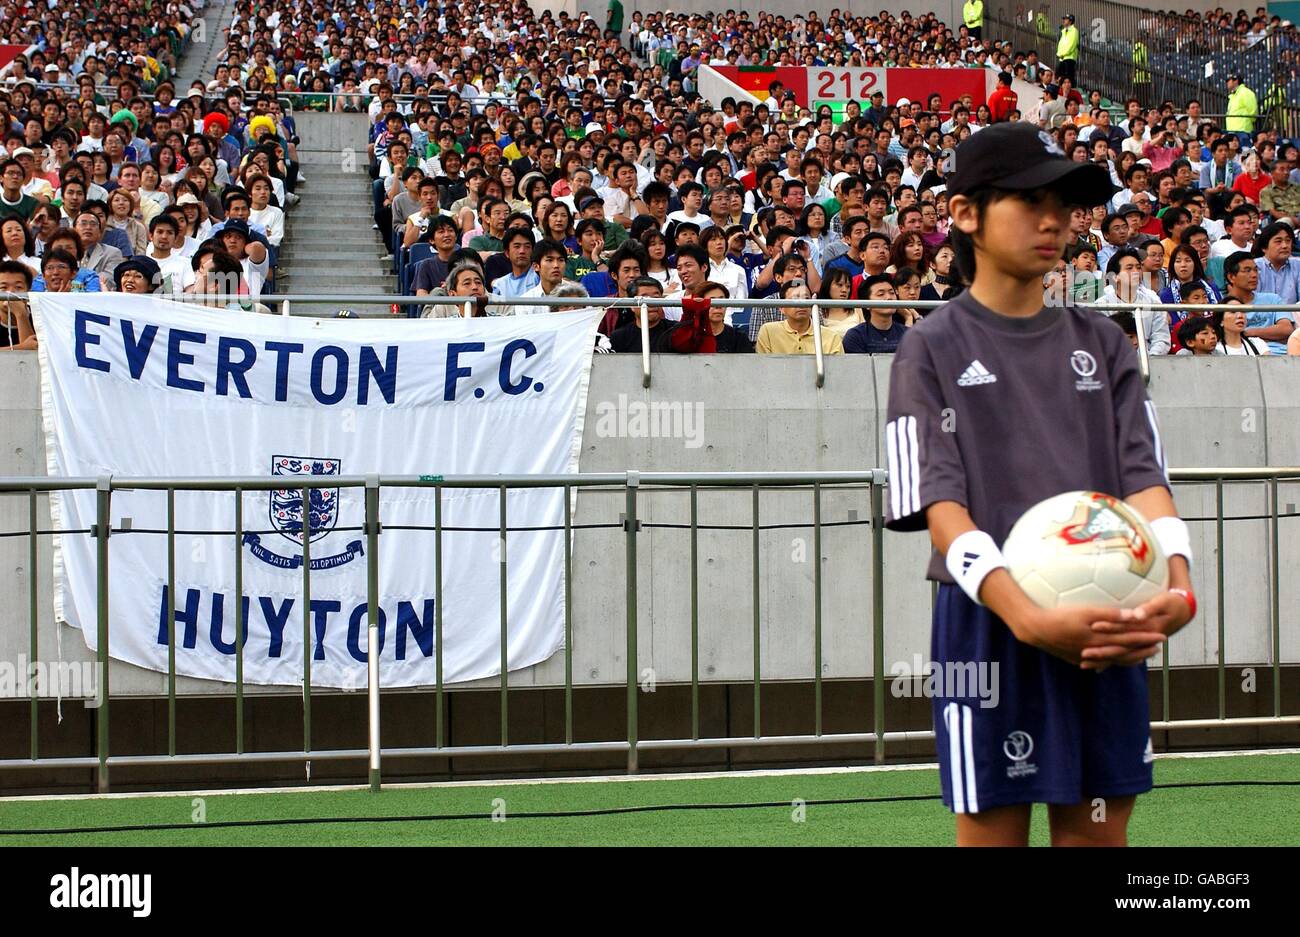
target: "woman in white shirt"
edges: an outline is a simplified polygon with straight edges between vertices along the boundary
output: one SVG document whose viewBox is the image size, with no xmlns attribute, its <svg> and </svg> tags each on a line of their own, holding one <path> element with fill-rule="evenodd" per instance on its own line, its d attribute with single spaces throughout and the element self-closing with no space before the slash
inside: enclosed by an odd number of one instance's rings
<svg viewBox="0 0 1300 937">
<path fill-rule="evenodd" d="M 1254 337 L 1248 337 L 1243 334 L 1246 328 L 1246 309 L 1242 307 L 1236 310 L 1224 312 L 1219 330 L 1219 341 L 1211 354 L 1223 355 L 1267 356 L 1270 352 L 1267 344 L 1264 340 Z M 1233 303 L 1234 299 L 1230 297 L 1224 302 Z"/>
<path fill-rule="evenodd" d="M 249 220 L 263 226 L 268 242 L 274 247 L 279 248 L 284 235 L 284 212 L 279 208 L 270 204 L 272 190 L 269 178 L 261 175 L 248 176 L 249 192 L 251 206 Z"/>
<path fill-rule="evenodd" d="M 168 192 L 162 189 L 163 182 L 158 165 L 152 162 L 141 165 L 141 183 L 139 191 L 139 196 L 142 201 L 148 200 L 156 205 L 159 212 L 171 204 L 171 198 Z M 169 182 L 168 188 L 172 187 Z M 150 216 L 145 212 L 146 217 Z"/>
<path fill-rule="evenodd" d="M 818 300 L 825 304 L 820 307 L 824 328 L 832 329 L 842 336 L 850 329 L 864 321 L 864 315 L 861 309 L 852 309 L 835 305 L 835 301 L 848 300 L 853 299 L 853 285 L 852 276 L 848 270 L 842 267 L 830 269 L 823 279 L 818 292 Z"/>
<path fill-rule="evenodd" d="M 19 217 L 11 216 L 0 222 L 0 241 L 3 245 L 3 259 L 22 263 L 31 269 L 34 275 L 40 275 L 40 261 L 34 255 L 34 244 L 32 236 Z"/>
<path fill-rule="evenodd" d="M 645 247 L 648 258 L 648 267 L 646 274 L 660 283 L 666 296 L 672 296 L 682 292 L 682 284 L 675 270 L 667 265 L 667 241 L 663 233 L 655 227 L 643 233 L 641 243 Z M 680 318 L 680 310 L 665 309 L 665 316 L 673 319 L 672 312 L 677 311 L 677 318 Z"/>
<path fill-rule="evenodd" d="M 746 299 L 749 295 L 747 275 L 744 268 L 727 258 L 727 241 L 725 231 L 717 225 L 711 225 L 701 233 L 701 245 L 709 255 L 709 268 L 707 279 L 725 286 L 731 299 Z M 731 315 L 735 310 L 728 306 L 727 324 L 731 324 Z"/>
</svg>

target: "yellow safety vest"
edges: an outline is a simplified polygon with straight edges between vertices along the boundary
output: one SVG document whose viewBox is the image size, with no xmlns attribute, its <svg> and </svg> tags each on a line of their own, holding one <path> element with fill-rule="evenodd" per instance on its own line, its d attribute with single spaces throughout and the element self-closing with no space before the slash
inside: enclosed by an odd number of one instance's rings
<svg viewBox="0 0 1300 937">
<path fill-rule="evenodd" d="M 1149 62 L 1147 49 L 1143 41 L 1139 40 L 1134 42 L 1132 57 L 1134 68 L 1134 83 L 1149 83 L 1151 79 L 1148 67 Z"/>
<path fill-rule="evenodd" d="M 1072 24 L 1062 29 L 1057 49 L 1057 60 L 1078 60 L 1079 34 L 1077 27 Z"/>
<path fill-rule="evenodd" d="M 963 9 L 963 17 L 965 25 L 970 29 L 981 28 L 983 23 L 984 5 L 982 0 L 966 0 Z"/>
<path fill-rule="evenodd" d="M 1249 133 L 1254 130 L 1258 107 L 1255 93 L 1245 84 L 1241 83 L 1229 96 L 1227 106 L 1227 118 L 1224 125 L 1227 131 Z"/>
</svg>

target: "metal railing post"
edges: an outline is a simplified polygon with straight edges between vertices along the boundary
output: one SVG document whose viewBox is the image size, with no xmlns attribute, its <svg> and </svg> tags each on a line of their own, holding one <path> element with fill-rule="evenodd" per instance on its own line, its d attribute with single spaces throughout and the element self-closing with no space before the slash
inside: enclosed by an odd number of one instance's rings
<svg viewBox="0 0 1300 937">
<path fill-rule="evenodd" d="M 29 670 L 23 675 L 28 682 L 30 712 L 29 713 L 30 757 L 35 762 L 38 758 L 39 719 L 38 706 L 38 687 L 35 678 L 36 664 L 39 659 L 38 624 L 39 618 L 38 589 L 38 569 L 39 547 L 37 535 L 38 525 L 37 492 L 34 488 L 29 491 L 29 565 L 28 569 L 29 587 Z"/>
<path fill-rule="evenodd" d="M 1217 554 L 1216 558 L 1217 580 L 1217 654 L 1218 719 L 1226 719 L 1226 672 L 1225 649 L 1225 620 L 1226 610 L 1224 592 L 1224 533 L 1223 478 L 1216 478 L 1216 540 Z"/>
<path fill-rule="evenodd" d="M 698 566 L 699 531 L 698 518 L 698 486 L 692 484 L 690 488 L 690 558 L 691 572 L 690 576 L 691 614 L 691 715 L 692 739 L 699 739 L 700 702 L 699 663 L 699 597 Z"/>
<path fill-rule="evenodd" d="M 1280 678 L 1281 674 L 1280 613 L 1280 558 L 1278 484 L 1278 480 L 1275 476 L 1270 479 L 1271 498 L 1270 538 L 1271 544 L 1271 628 L 1273 701 L 1274 715 L 1281 717 L 1281 697 Z"/>
<path fill-rule="evenodd" d="M 1147 341 L 1146 327 L 1143 321 L 1141 309 L 1135 309 L 1133 315 L 1137 337 L 1138 362 L 1140 374 L 1145 385 L 1149 385 L 1151 377 L 1149 352 Z"/>
<path fill-rule="evenodd" d="M 573 646 L 572 533 L 572 498 L 574 489 L 568 485 L 562 487 L 564 527 L 564 551 L 565 639 L 565 734 L 566 744 L 573 744 Z"/>
<path fill-rule="evenodd" d="M 755 738 L 761 738 L 761 617 L 760 548 L 760 487 L 756 483 L 752 487 L 752 569 L 751 573 L 752 601 L 752 633 L 753 687 L 752 691 L 753 715 L 753 734 Z"/>
<path fill-rule="evenodd" d="M 638 682 L 637 678 L 638 634 L 637 536 L 639 524 L 637 513 L 637 492 L 640 482 L 639 471 L 627 471 L 625 482 L 625 546 L 626 580 L 625 606 L 626 620 L 626 688 L 627 720 L 627 772 L 631 774 L 638 772 Z"/>
<path fill-rule="evenodd" d="M 236 719 L 236 750 L 239 754 L 244 752 L 244 707 L 243 658 L 247 625 L 244 612 L 243 591 L 243 490 L 239 486 L 235 490 L 235 557 L 234 568 L 236 601 L 235 606 L 236 633 L 235 638 L 235 662 L 236 674 L 235 697 Z"/>
<path fill-rule="evenodd" d="M 822 675 L 823 602 L 822 565 L 821 559 L 822 551 L 821 484 L 813 483 L 814 575 L 814 679 L 815 735 L 822 736 L 823 698 Z"/>
<path fill-rule="evenodd" d="M 303 691 L 303 752 L 311 752 L 311 692 L 312 672 L 311 600 L 310 581 L 311 559 L 311 513 L 310 488 L 304 487 L 301 492 L 303 500 L 303 553 L 302 557 L 303 573 Z"/>
<path fill-rule="evenodd" d="M 444 743 L 444 698 L 443 675 L 443 555 L 442 486 L 436 484 L 435 489 L 435 636 L 435 712 L 436 719 L 435 744 L 438 749 L 442 748 Z"/>
<path fill-rule="evenodd" d="M 814 338 L 815 376 L 815 383 L 817 388 L 823 388 L 825 379 L 824 362 L 824 356 L 822 344 L 822 327 L 820 321 L 820 309 L 815 303 L 811 309 L 811 321 Z"/>
<path fill-rule="evenodd" d="M 508 569 L 507 542 L 508 531 L 507 522 L 507 487 L 503 484 L 499 489 L 499 542 L 498 546 L 500 554 L 499 569 L 500 623 L 500 702 L 501 746 L 508 746 L 508 693 L 509 689 L 508 666 Z"/>
<path fill-rule="evenodd" d="M 873 680 L 873 729 L 875 736 L 874 760 L 878 763 L 885 761 L 885 722 L 884 609 L 883 532 L 884 518 L 882 485 L 877 481 L 873 481 L 870 491 L 872 522 L 872 566 L 871 570 L 872 590 Z M 897 481 L 890 479 L 891 485 Z"/>
<path fill-rule="evenodd" d="M 378 474 L 370 474 L 365 477 L 365 533 L 367 540 L 367 600 L 368 608 L 367 683 L 369 762 L 369 775 L 370 791 L 378 793 L 381 787 L 380 677 L 380 663 L 381 641 L 379 625 L 379 575 L 378 554 L 380 486 Z"/>
<path fill-rule="evenodd" d="M 98 759 L 97 788 L 100 793 L 106 793 L 110 786 L 108 760 L 110 747 L 109 724 L 110 695 L 109 676 L 109 549 L 111 494 L 111 476 L 100 476 L 96 483 L 96 519 L 94 534 L 96 540 L 97 646 L 96 650 L 99 684 L 97 690 L 100 703 L 96 713 L 97 727 L 97 755 Z"/>
<path fill-rule="evenodd" d="M 650 334 L 648 323 L 648 307 L 646 303 L 642 302 L 639 313 L 639 325 L 642 348 L 642 388 L 649 388 L 651 384 Z"/>
<path fill-rule="evenodd" d="M 177 754 L 176 745 L 176 646 L 175 623 L 176 587 L 175 572 L 176 565 L 175 548 L 175 489 L 169 488 L 166 493 L 167 509 L 167 578 L 169 598 L 167 612 L 168 657 L 167 694 L 168 753 L 173 756 Z M 236 605 L 241 604 L 238 592 Z"/>
</svg>

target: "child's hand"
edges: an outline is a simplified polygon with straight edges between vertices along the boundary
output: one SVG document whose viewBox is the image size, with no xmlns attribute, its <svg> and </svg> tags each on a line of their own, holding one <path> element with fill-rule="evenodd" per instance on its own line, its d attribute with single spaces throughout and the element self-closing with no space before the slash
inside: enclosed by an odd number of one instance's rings
<svg viewBox="0 0 1300 937">
<path fill-rule="evenodd" d="M 1089 606 L 1064 606 L 1053 609 L 1038 609 L 1013 631 L 1018 639 L 1086 669 L 1103 669 L 1113 663 L 1135 664 L 1157 653 L 1166 636 L 1149 625 L 1137 621 L 1134 610 Z"/>
<path fill-rule="evenodd" d="M 1110 635 L 1130 633 L 1135 629 L 1141 632 L 1157 631 L 1166 637 L 1178 631 L 1190 620 L 1191 610 L 1190 605 L 1184 597 L 1174 592 L 1164 592 L 1131 612 L 1131 619 L 1127 622 L 1098 621 L 1093 624 L 1092 629 L 1097 635 Z M 1113 664 L 1133 665 L 1152 655 L 1158 646 L 1141 650 L 1152 650 L 1151 654 L 1142 653 L 1139 657 L 1133 649 L 1124 645 L 1114 643 L 1088 648 L 1083 651 L 1081 666 L 1085 669 L 1101 670 Z"/>
</svg>

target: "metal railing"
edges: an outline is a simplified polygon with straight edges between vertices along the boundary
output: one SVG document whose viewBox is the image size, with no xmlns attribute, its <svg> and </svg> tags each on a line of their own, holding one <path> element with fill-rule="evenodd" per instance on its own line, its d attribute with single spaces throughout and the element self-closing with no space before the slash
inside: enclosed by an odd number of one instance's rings
<svg viewBox="0 0 1300 937">
<path fill-rule="evenodd" d="M 409 306 L 450 305 L 459 307 L 459 318 L 472 318 L 478 303 L 474 297 L 440 295 L 368 294 L 268 294 L 256 300 L 269 308 L 279 304 L 281 316 L 324 317 L 338 313 L 303 311 L 294 304 L 313 307 L 386 304 L 394 308 Z M 485 304 L 488 308 L 509 308 L 522 305 L 564 309 L 598 309 L 621 308 L 638 309 L 642 342 L 642 387 L 649 388 L 652 382 L 652 359 L 646 310 L 651 307 L 680 308 L 680 297 L 504 297 L 488 294 Z M 1227 311 L 1290 312 L 1300 323 L 1300 304 L 1201 304 L 1164 303 L 1074 302 L 1074 306 L 1093 309 L 1108 316 L 1132 311 L 1139 336 L 1138 351 L 1139 369 L 1145 384 L 1149 384 L 1151 376 L 1148 340 L 1140 313 L 1155 311 L 1223 312 Z M 812 358 L 816 387 L 825 387 L 825 361 L 819 307 L 829 304 L 825 300 L 749 299 L 712 299 L 711 304 L 722 308 L 759 309 L 807 307 L 812 310 L 811 327 L 816 339 Z M 873 308 L 934 310 L 946 304 L 946 300 L 844 300 L 834 300 L 834 307 L 868 311 Z M 153 295 L 206 307 L 200 294 L 157 292 Z M 0 292 L 0 300 L 26 300 L 29 294 Z M 248 299 L 234 295 L 222 297 L 218 308 L 224 309 L 224 302 Z M 356 316 L 360 319 L 392 318 L 391 314 Z"/>
<path fill-rule="evenodd" d="M 753 473 L 615 473 L 542 476 L 340 476 L 296 479 L 305 497 L 316 487 L 365 489 L 363 530 L 367 540 L 368 648 L 380 648 L 378 538 L 401 533 L 381 526 L 383 489 L 433 488 L 437 493 L 431 525 L 412 529 L 435 532 L 434 691 L 437 726 L 433 745 L 384 749 L 379 711 L 383 675 L 379 652 L 367 654 L 367 748 L 316 750 L 312 736 L 310 518 L 305 518 L 303 577 L 303 751 L 249 751 L 245 743 L 243 602 L 235 602 L 234 685 L 235 752 L 177 753 L 175 607 L 168 602 L 167 753 L 115 756 L 110 750 L 109 635 L 110 537 L 167 535 L 167 583 L 175 588 L 176 491 L 234 492 L 233 529 L 203 534 L 230 537 L 235 551 L 235 591 L 242 592 L 243 495 L 284 487 L 283 478 L 0 478 L 0 495 L 28 499 L 28 530 L 3 533 L 27 538 L 29 546 L 29 659 L 38 662 L 38 538 L 55 532 L 38 529 L 38 496 L 58 491 L 95 491 L 97 521 L 89 530 L 61 532 L 63 536 L 90 536 L 95 540 L 97 660 L 100 676 L 94 756 L 46 757 L 41 753 L 35 684 L 30 690 L 30 757 L 0 759 L 0 769 L 95 769 L 99 791 L 109 790 L 112 768 L 272 762 L 365 761 L 372 791 L 381 786 L 383 760 L 428 756 L 625 752 L 628 772 L 638 771 L 640 751 L 837 743 L 871 744 L 875 761 L 884 761 L 888 742 L 934 740 L 931 730 L 886 730 L 883 499 L 888 473 L 878 469 L 863 472 Z M 443 491 L 461 489 L 497 490 L 501 506 L 499 527 L 469 529 L 500 535 L 539 527 L 507 525 L 506 498 L 510 490 L 556 488 L 564 494 L 564 742 L 511 744 L 508 705 L 510 681 L 507 663 L 509 616 L 505 601 L 509 552 L 501 550 L 499 569 L 501 596 L 500 745 L 451 745 L 444 742 L 445 686 L 443 678 Z M 820 561 L 813 565 L 814 730 L 810 735 L 764 735 L 762 691 L 760 531 L 760 491 L 803 491 L 811 500 L 812 524 L 815 554 L 822 556 L 822 499 L 827 490 L 867 491 L 869 519 L 834 523 L 870 527 L 871 659 L 872 705 L 870 730 L 823 733 L 822 650 L 824 586 Z M 1161 654 L 1162 709 L 1151 728 L 1159 731 L 1300 724 L 1300 715 L 1283 713 L 1281 690 L 1279 481 L 1300 481 L 1300 467 L 1188 469 L 1170 472 L 1174 482 L 1215 485 L 1218 717 L 1173 719 L 1170 703 L 1170 667 L 1167 650 Z M 638 596 L 639 505 L 648 492 L 663 490 L 689 491 L 690 549 L 691 737 L 641 739 L 638 715 Z M 699 492 L 725 489 L 751 492 L 752 668 L 753 734 L 705 737 L 700 733 L 700 609 Z M 577 491 L 623 491 L 623 512 L 617 523 L 583 524 L 580 529 L 622 527 L 625 553 L 626 739 L 609 741 L 579 741 L 574 730 L 573 625 L 573 507 Z M 1267 515 L 1242 519 L 1268 520 L 1271 567 L 1270 651 L 1273 685 L 1271 716 L 1227 717 L 1224 484 L 1264 482 L 1270 495 Z M 111 528 L 112 493 L 129 490 L 156 490 L 167 494 L 166 530 Z M 1288 507 L 1287 518 L 1300 516 Z"/>
<path fill-rule="evenodd" d="M 1283 311 L 1291 313 L 1300 321 L 1300 304 L 1253 304 L 1246 308 L 1239 304 L 1198 304 L 1194 307 L 1179 303 L 1128 303 L 1108 302 L 1076 302 L 1071 305 L 1093 309 L 1108 316 L 1132 311 L 1139 339 L 1137 347 L 1140 373 L 1146 385 L 1151 379 L 1149 340 L 1141 313 L 1157 311 L 1187 311 L 1192 307 L 1199 313 L 1249 310 L 1262 312 Z M 530 297 L 522 304 L 517 298 L 495 297 L 490 294 L 486 304 L 489 308 L 534 305 L 555 308 L 586 308 L 639 307 L 642 338 L 643 388 L 651 387 L 651 354 L 646 313 L 648 307 L 679 308 L 681 298 L 632 297 Z M 280 303 L 282 315 L 312 315 L 291 309 L 291 301 L 318 306 L 338 302 L 373 303 L 380 301 L 398 304 L 462 306 L 461 318 L 473 317 L 474 303 L 462 297 L 440 296 L 374 296 L 360 295 L 274 294 L 260 298 L 266 304 Z M 814 338 L 813 360 L 816 386 L 821 389 L 826 382 L 820 307 L 828 303 L 824 300 L 787 300 L 765 298 L 761 299 L 713 299 L 710 304 L 723 308 L 757 309 L 808 307 L 813 311 L 810 320 Z M 835 308 L 859 309 L 868 312 L 873 308 L 933 310 L 947 304 L 944 300 L 846 300 L 834 301 Z"/>
</svg>

